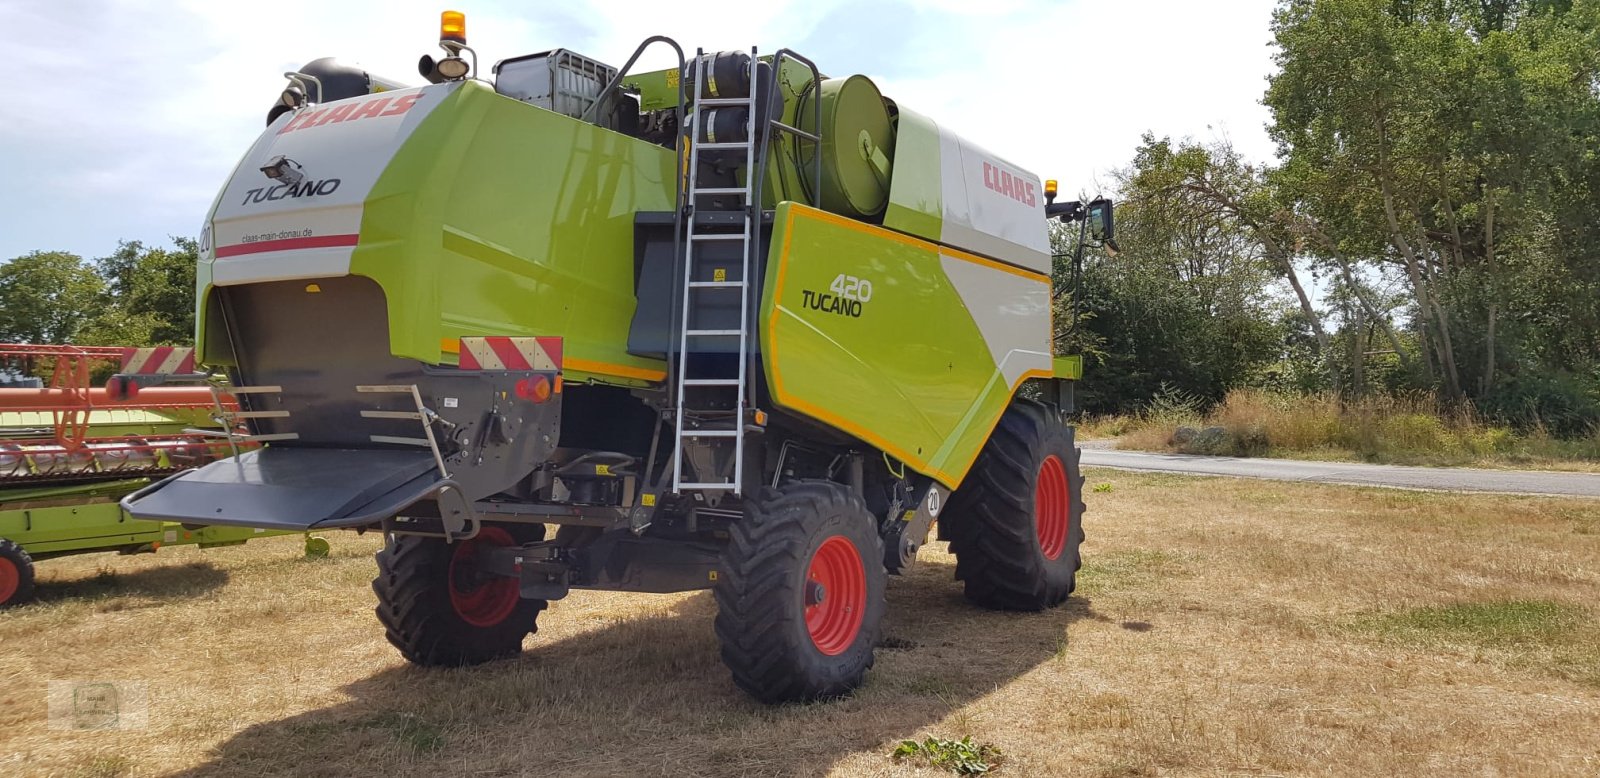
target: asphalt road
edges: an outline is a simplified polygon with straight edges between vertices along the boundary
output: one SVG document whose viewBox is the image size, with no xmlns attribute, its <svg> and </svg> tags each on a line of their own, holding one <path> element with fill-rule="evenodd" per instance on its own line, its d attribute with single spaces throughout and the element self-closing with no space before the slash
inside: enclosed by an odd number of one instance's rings
<svg viewBox="0 0 1600 778">
<path fill-rule="evenodd" d="M 1200 456 L 1112 450 L 1094 441 L 1086 441 L 1082 455 L 1083 466 L 1173 473 L 1443 491 L 1480 492 L 1600 498 L 1600 474 L 1420 467 L 1352 463 Z"/>
</svg>

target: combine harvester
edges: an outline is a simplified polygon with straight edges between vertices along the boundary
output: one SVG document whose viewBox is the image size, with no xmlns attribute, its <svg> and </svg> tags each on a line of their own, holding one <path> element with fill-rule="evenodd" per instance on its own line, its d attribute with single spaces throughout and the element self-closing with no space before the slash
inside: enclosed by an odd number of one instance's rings
<svg viewBox="0 0 1600 778">
<path fill-rule="evenodd" d="M 123 513 L 117 500 L 161 477 L 237 453 L 214 420 L 237 411 L 232 398 L 205 387 L 154 388 L 115 402 L 107 389 L 91 388 L 89 378 L 96 365 L 110 362 L 130 371 L 192 370 L 192 348 L 135 349 L 61 346 L 0 345 L 0 367 L 24 367 L 31 363 L 50 365 L 51 381 L 45 388 L 0 388 L 0 608 L 27 603 L 34 593 L 35 560 L 92 552 L 149 553 L 163 546 L 196 544 L 203 548 L 242 544 L 251 538 L 284 533 L 228 526 L 203 526 L 133 519 Z M 326 540 L 307 537 L 308 555 L 326 554 Z"/>
<path fill-rule="evenodd" d="M 1099 241 L 1111 238 L 1110 202 L 1054 203 L 1055 187 L 885 96 L 863 75 L 829 79 L 791 50 L 685 55 L 673 40 L 652 37 L 619 69 L 562 49 L 504 60 L 481 74 L 460 14 L 444 14 L 441 59 L 422 58 L 423 87 L 407 88 L 326 59 L 287 75 L 291 83 L 207 216 L 198 275 L 200 361 L 229 372 L 256 450 L 171 477 L 125 498 L 129 513 L 152 519 L 297 530 L 338 527 L 381 530 L 376 613 L 403 657 L 422 665 L 467 665 L 518 654 L 545 605 L 575 589 L 715 592 L 720 650 L 738 686 L 765 702 L 843 695 L 862 683 L 880 637 L 887 575 L 905 573 L 935 524 L 956 555 L 967 598 L 984 607 L 1033 611 L 1059 605 L 1073 589 L 1082 535 L 1078 451 L 1063 418 L 1081 362 L 1053 355 L 1050 218 L 1076 221 Z M 676 51 L 678 67 L 635 75 L 631 65 L 654 43 Z"/>
</svg>

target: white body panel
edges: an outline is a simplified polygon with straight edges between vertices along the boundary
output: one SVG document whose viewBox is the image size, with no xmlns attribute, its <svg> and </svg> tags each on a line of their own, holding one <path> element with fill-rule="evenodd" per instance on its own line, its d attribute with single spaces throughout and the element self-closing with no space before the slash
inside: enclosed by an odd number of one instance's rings
<svg viewBox="0 0 1600 778">
<path fill-rule="evenodd" d="M 939 131 L 941 148 L 941 180 L 943 215 L 941 243 L 985 255 L 1047 275 L 1052 271 L 1043 189 L 1039 178 L 941 127 Z"/>
<path fill-rule="evenodd" d="M 1047 280 L 999 270 L 969 261 L 941 254 L 941 266 L 981 332 L 993 358 L 1008 386 L 1015 387 L 1027 373 L 1053 370 L 1050 316 L 1051 286 Z"/>
<path fill-rule="evenodd" d="M 212 260 L 212 281 L 217 285 L 348 275 L 352 253 L 359 237 L 364 205 L 375 183 L 409 135 L 455 87 L 447 84 L 362 96 L 306 108 L 279 117 L 252 146 L 225 187 L 209 223 L 202 249 Z M 280 154 L 298 164 L 304 179 L 291 187 L 268 178 L 260 169 Z"/>
</svg>

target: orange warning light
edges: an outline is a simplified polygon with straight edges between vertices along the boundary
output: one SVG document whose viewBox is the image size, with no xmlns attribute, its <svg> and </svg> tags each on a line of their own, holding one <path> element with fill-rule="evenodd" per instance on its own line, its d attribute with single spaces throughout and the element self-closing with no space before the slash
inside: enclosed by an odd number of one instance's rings
<svg viewBox="0 0 1600 778">
<path fill-rule="evenodd" d="M 451 42 L 466 46 L 466 25 L 464 13 L 457 11 L 447 11 L 441 13 L 440 32 L 440 43 Z"/>
</svg>

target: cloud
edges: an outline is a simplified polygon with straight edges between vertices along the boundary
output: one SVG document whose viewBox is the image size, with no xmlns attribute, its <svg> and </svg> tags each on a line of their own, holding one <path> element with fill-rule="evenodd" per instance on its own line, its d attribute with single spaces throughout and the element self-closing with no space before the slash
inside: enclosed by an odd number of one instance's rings
<svg viewBox="0 0 1600 778">
<path fill-rule="evenodd" d="M 1062 181 L 1064 192 L 1093 191 L 1109 170 L 1126 163 L 1142 132 L 1207 139 L 1226 133 L 1248 157 L 1269 160 L 1273 150 L 1261 126 L 1268 118 L 1259 101 L 1271 64 L 1267 43 L 1272 0 L 1202 3 L 1168 0 L 1117 3 L 1037 0 L 788 1 L 688 8 L 678 4 L 586 0 L 561 4 L 476 0 L 454 5 L 467 13 L 470 39 L 488 67 L 498 59 L 562 46 L 620 66 L 647 35 L 668 34 L 692 50 L 794 47 L 833 75 L 867 73 L 884 93 L 1022 166 Z M 11 58 L 49 76 L 13 87 L 0 105 L 0 179 L 12 185 L 0 188 L 0 259 L 46 248 L 103 256 L 122 238 L 162 243 L 169 234 L 193 235 L 221 184 L 263 126 L 266 110 L 284 85 L 282 73 L 321 56 L 338 56 L 395 79 L 416 83 L 415 59 L 433 49 L 440 0 L 353 3 L 306 0 L 251 2 L 115 0 L 56 0 L 46 3 L 6 3 L 9 28 L 30 31 L 11 42 Z M 640 69 L 666 67 L 673 61 L 665 47 L 655 47 L 639 64 Z"/>
</svg>

